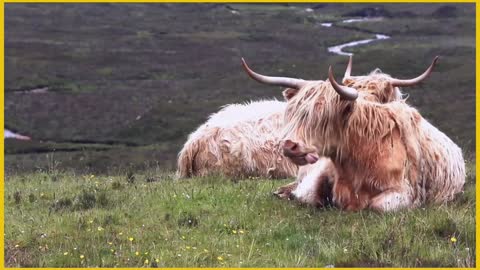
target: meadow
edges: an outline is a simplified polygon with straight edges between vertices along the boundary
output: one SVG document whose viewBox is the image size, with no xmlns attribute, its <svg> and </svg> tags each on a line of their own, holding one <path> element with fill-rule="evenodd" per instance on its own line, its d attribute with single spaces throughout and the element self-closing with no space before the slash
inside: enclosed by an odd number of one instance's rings
<svg viewBox="0 0 480 270">
<path fill-rule="evenodd" d="M 470 162 L 465 192 L 454 201 L 445 205 L 427 206 L 417 209 L 384 214 L 367 211 L 353 213 L 331 208 L 319 209 L 277 199 L 271 193 L 288 180 L 245 179 L 236 182 L 221 176 L 176 180 L 168 173 L 153 170 L 141 175 L 131 173 L 125 176 L 83 175 L 54 171 L 9 177 L 5 183 L 5 264 L 10 267 L 279 267 L 475 267 L 475 166 Z"/>
<path fill-rule="evenodd" d="M 30 142 L 5 138 L 5 267 L 396 267 L 475 267 L 475 9 L 473 4 L 91 4 L 10 4 L 5 5 L 5 128 L 31 137 Z M 281 98 L 281 89 L 258 84 L 248 78 L 241 68 L 240 60 L 243 56 L 252 68 L 264 74 L 325 80 L 329 65 L 333 65 L 337 75 L 343 73 L 348 57 L 329 53 L 327 47 L 371 37 L 376 33 L 390 35 L 390 39 L 345 49 L 354 53 L 353 75 L 367 74 L 377 67 L 397 78 L 411 78 L 422 72 L 436 55 L 440 55 L 439 63 L 428 80 L 418 86 L 402 90 L 409 95 L 408 102 L 461 147 L 467 162 L 468 174 L 464 193 L 451 203 L 385 214 L 368 211 L 349 213 L 333 208 L 318 209 L 275 198 L 272 192 L 293 179 L 230 179 L 220 176 L 175 180 L 173 174 L 177 154 L 190 133 L 223 105 L 251 100 Z M 382 21 L 343 23 L 346 18 L 383 17 Z M 321 26 L 326 22 L 334 22 L 334 27 Z"/>
</svg>

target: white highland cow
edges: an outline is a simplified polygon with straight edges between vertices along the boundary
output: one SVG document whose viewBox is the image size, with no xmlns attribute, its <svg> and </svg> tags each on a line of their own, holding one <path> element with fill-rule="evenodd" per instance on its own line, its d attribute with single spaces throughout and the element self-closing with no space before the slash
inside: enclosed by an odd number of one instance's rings
<svg viewBox="0 0 480 270">
<path fill-rule="evenodd" d="M 212 174 L 220 174 L 236 178 L 247 177 L 285 178 L 296 176 L 298 166 L 283 156 L 280 138 L 280 133 L 283 128 L 283 116 L 287 103 L 275 100 L 265 100 L 241 104 L 233 104 L 225 106 L 218 112 L 211 115 L 206 123 L 202 124 L 197 130 L 190 134 L 188 139 L 178 157 L 177 176 L 182 178 L 196 176 L 202 176 Z"/>
</svg>

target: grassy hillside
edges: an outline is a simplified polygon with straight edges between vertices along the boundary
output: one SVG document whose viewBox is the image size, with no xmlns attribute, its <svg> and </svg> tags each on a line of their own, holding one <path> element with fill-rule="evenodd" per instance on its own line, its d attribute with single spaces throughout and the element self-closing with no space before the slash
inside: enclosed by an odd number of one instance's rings
<svg viewBox="0 0 480 270">
<path fill-rule="evenodd" d="M 399 78 L 413 77 L 425 69 L 436 54 L 441 56 L 439 66 L 428 80 L 420 86 L 405 90 L 410 96 L 409 102 L 418 107 L 424 116 L 455 140 L 469 158 L 474 156 L 474 97 L 475 21 L 473 4 L 448 5 L 444 4 L 247 4 L 6 4 L 5 11 L 5 89 L 5 127 L 34 138 L 34 142 L 18 142 L 6 140 L 6 169 L 13 172 L 48 168 L 47 150 L 54 151 L 60 167 L 93 172 L 115 172 L 118 167 L 140 171 L 158 165 L 166 169 L 173 168 L 176 155 L 188 135 L 212 113 L 225 104 L 263 98 L 281 98 L 280 89 L 261 85 L 249 79 L 240 67 L 240 58 L 245 57 L 251 66 L 264 73 L 325 80 L 329 64 L 333 64 L 338 73 L 343 72 L 347 57 L 329 54 L 326 47 L 360 39 L 369 38 L 376 32 L 391 35 L 391 39 L 350 49 L 355 53 L 353 74 L 365 74 L 377 67 Z M 366 15 L 386 17 L 382 22 L 340 23 L 343 19 Z M 329 28 L 321 26 L 321 22 L 338 22 L 338 26 Z M 33 93 L 24 91 L 47 87 L 47 93 Z"/>
<path fill-rule="evenodd" d="M 11 267 L 387 267 L 471 267 L 475 266 L 475 14 L 474 4 L 318 4 L 5 4 L 5 128 L 33 137 L 32 141 L 5 140 L 5 265 Z M 371 37 L 376 33 L 390 35 L 391 39 L 349 49 L 354 53 L 353 75 L 365 74 L 377 68 L 398 78 L 414 77 L 424 70 L 436 54 L 441 56 L 439 64 L 428 80 L 418 86 L 402 90 L 409 94 L 408 102 L 462 147 L 467 164 L 468 175 L 464 193 L 448 204 L 384 214 L 371 212 L 347 213 L 333 208 L 317 209 L 274 198 L 271 192 L 292 180 L 243 179 L 239 181 L 218 177 L 172 180 L 172 172 L 177 154 L 189 133 L 225 104 L 265 98 L 281 98 L 281 89 L 258 84 L 247 77 L 239 63 L 243 56 L 255 70 L 267 74 L 325 80 L 329 64 L 334 66 L 337 74 L 343 73 L 348 57 L 329 54 L 327 47 Z M 346 18 L 384 16 L 381 22 L 342 23 Z M 326 22 L 335 22 L 334 28 L 321 26 Z"/>
<path fill-rule="evenodd" d="M 201 178 L 175 181 L 167 174 L 157 171 L 125 176 L 104 176 L 61 173 L 54 169 L 47 173 L 8 177 L 5 182 L 5 232 L 5 262 L 8 267 L 213 267 L 323 267 L 327 266 L 344 267 L 475 267 L 475 183 L 474 164 L 470 162 L 465 192 L 452 202 L 442 206 L 434 206 L 385 214 L 368 211 L 349 213 L 330 208 L 317 209 L 278 199 L 271 194 L 277 187 L 288 182 L 257 179 L 248 179 L 236 182 L 220 177 Z"/>
</svg>

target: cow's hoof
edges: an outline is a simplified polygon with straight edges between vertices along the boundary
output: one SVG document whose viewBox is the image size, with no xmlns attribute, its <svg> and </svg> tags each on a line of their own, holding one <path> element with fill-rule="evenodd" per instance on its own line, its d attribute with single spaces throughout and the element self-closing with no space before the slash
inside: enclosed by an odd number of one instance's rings
<svg viewBox="0 0 480 270">
<path fill-rule="evenodd" d="M 288 199 L 290 196 L 291 190 L 284 188 L 279 188 L 277 191 L 273 192 L 273 195 L 281 199 Z"/>
</svg>

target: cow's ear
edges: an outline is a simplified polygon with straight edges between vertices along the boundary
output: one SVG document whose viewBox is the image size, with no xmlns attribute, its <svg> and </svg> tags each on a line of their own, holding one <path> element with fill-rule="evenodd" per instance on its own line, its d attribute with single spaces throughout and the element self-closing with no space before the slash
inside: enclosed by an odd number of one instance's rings
<svg viewBox="0 0 480 270">
<path fill-rule="evenodd" d="M 283 91 L 283 95 L 284 97 L 287 101 L 294 97 L 297 94 L 299 90 L 290 88 L 287 88 L 287 89 Z"/>
</svg>

